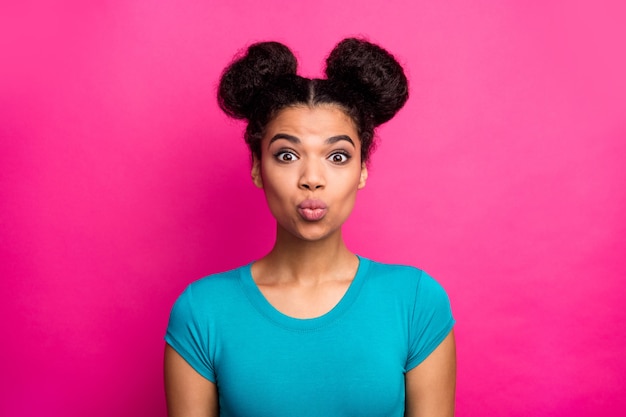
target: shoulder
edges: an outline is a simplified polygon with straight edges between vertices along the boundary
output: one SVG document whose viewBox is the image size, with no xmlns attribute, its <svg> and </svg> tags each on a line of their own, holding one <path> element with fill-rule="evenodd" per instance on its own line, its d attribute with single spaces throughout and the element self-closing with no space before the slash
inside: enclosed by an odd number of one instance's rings
<svg viewBox="0 0 626 417">
<path fill-rule="evenodd" d="M 249 270 L 250 265 L 245 265 L 233 269 L 208 275 L 189 284 L 188 289 L 190 289 L 195 293 L 201 293 L 218 289 L 226 289 L 236 284 L 237 286 L 242 274 Z"/>
<path fill-rule="evenodd" d="M 175 305 L 185 305 L 194 310 L 198 309 L 215 308 L 232 300 L 234 295 L 240 290 L 241 284 L 241 276 L 249 269 L 249 265 L 245 265 L 234 269 L 209 275 L 192 282 L 191 282 L 179 296 Z"/>
<path fill-rule="evenodd" d="M 422 269 L 409 265 L 389 263 L 383 263 L 367 259 L 368 267 L 368 281 L 376 285 L 405 293 L 408 296 L 413 296 L 419 299 L 426 299 L 430 298 L 447 300 L 448 298 L 446 291 L 438 281 Z"/>
<path fill-rule="evenodd" d="M 368 275 L 373 279 L 381 280 L 389 284 L 395 283 L 403 285 L 410 285 L 414 286 L 419 285 L 422 281 L 426 281 L 428 285 L 432 281 L 436 281 L 422 269 L 410 265 L 391 263 L 384 263 L 364 258 L 360 259 L 365 259 L 368 265 Z"/>
<path fill-rule="evenodd" d="M 376 261 L 370 259 L 366 259 L 369 264 L 370 272 L 373 274 L 398 278 L 405 278 L 414 279 L 419 278 L 419 275 L 423 272 L 420 269 L 409 265 L 398 264 L 392 263 L 384 263 Z"/>
</svg>

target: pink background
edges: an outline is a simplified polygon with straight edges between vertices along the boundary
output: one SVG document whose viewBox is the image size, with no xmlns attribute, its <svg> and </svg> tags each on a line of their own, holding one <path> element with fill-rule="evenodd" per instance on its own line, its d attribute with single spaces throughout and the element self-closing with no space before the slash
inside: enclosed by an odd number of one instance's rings
<svg viewBox="0 0 626 417">
<path fill-rule="evenodd" d="M 247 151 L 241 139 L 243 125 L 229 120 L 216 108 L 215 89 L 219 74 L 234 52 L 253 41 L 273 39 L 287 43 L 299 56 L 303 75 L 320 76 L 324 56 L 345 35 L 363 34 L 393 51 L 407 68 L 413 94 L 404 110 L 379 132 L 380 146 L 373 158 L 369 180 L 346 227 L 346 237 L 353 251 L 378 260 L 413 264 L 428 270 L 448 289 L 458 323 L 458 416 L 619 416 L 626 410 L 625 294 L 626 256 L 626 81 L 624 10 L 619 1 L 409 1 L 373 0 L 171 1 L 103 2 L 5 2 L 0 8 L 0 318 L 0 416 L 166 416 L 161 369 L 164 333 L 171 304 L 189 281 L 260 258 L 271 246 L 274 225 L 260 193 L 250 182 Z"/>
</svg>

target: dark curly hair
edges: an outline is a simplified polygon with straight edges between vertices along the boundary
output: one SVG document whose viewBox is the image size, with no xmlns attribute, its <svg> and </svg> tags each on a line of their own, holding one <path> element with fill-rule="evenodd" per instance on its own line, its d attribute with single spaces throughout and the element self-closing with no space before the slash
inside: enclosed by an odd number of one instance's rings
<svg viewBox="0 0 626 417">
<path fill-rule="evenodd" d="M 283 44 L 276 42 L 262 42 L 251 45 L 243 56 L 238 57 L 224 70 L 219 84 L 218 101 L 220 108 L 231 117 L 249 121 L 245 133 L 245 139 L 253 155 L 260 157 L 261 151 L 260 143 L 268 123 L 284 108 L 297 105 L 308 105 L 333 104 L 342 109 L 355 123 L 361 143 L 361 159 L 366 163 L 373 148 L 375 128 L 389 120 L 402 108 L 408 98 L 408 83 L 402 67 L 390 53 L 378 46 L 362 39 L 348 38 L 337 44 L 326 60 L 326 79 L 309 79 L 297 75 L 297 61 L 292 52 Z"/>
</svg>

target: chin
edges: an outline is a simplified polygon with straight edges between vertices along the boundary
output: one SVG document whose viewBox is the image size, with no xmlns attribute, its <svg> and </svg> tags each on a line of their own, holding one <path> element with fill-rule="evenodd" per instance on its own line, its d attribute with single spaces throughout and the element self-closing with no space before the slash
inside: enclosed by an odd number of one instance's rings
<svg viewBox="0 0 626 417">
<path fill-rule="evenodd" d="M 340 228 L 335 230 L 327 230 L 322 233 L 314 233 L 304 234 L 303 239 L 310 241 L 322 241 L 334 239 L 341 239 L 342 234 Z"/>
<path fill-rule="evenodd" d="M 303 241 L 312 242 L 323 241 L 341 235 L 340 229 L 330 229 L 326 226 L 319 224 L 314 223 L 295 229 L 284 229 L 285 232 L 295 238 Z"/>
</svg>

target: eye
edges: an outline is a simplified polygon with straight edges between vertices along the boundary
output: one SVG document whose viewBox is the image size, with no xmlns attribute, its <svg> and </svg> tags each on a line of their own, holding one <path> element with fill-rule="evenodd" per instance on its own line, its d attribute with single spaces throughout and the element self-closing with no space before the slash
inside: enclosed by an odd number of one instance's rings
<svg viewBox="0 0 626 417">
<path fill-rule="evenodd" d="M 298 158 L 293 152 L 289 151 L 280 151 L 275 154 L 275 157 L 278 161 L 287 163 L 290 162 L 297 160 Z"/>
<path fill-rule="evenodd" d="M 344 152 L 335 152 L 330 155 L 328 159 L 332 162 L 336 164 L 343 164 L 347 162 L 350 158 L 351 156 L 348 154 Z"/>
</svg>

